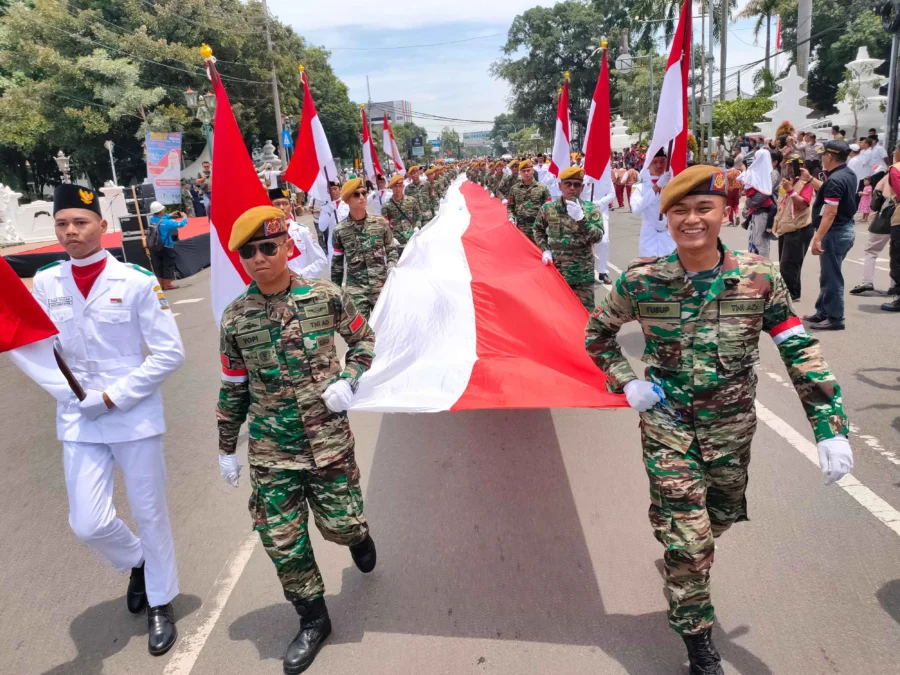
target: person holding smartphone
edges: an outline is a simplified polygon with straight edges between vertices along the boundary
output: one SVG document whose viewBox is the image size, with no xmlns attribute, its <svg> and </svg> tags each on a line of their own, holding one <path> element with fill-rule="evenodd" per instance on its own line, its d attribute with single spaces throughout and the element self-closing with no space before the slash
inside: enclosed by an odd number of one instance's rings
<svg viewBox="0 0 900 675">
<path fill-rule="evenodd" d="M 149 246 L 152 258 L 152 265 L 158 277 L 162 290 L 170 290 L 178 288 L 172 283 L 176 273 L 176 255 L 174 243 L 177 230 L 187 225 L 187 219 L 182 212 L 176 211 L 170 214 L 165 214 L 165 208 L 160 202 L 154 201 L 149 209 L 151 214 L 148 220 L 150 227 L 157 232 L 149 237 L 154 243 Z"/>
</svg>

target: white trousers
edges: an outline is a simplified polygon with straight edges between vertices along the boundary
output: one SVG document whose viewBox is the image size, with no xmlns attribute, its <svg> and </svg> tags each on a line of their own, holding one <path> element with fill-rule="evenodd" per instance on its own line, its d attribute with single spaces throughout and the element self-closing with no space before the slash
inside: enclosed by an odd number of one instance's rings
<svg viewBox="0 0 900 675">
<path fill-rule="evenodd" d="M 604 225 L 604 234 L 602 240 L 591 247 L 594 255 L 595 271 L 598 274 L 607 274 L 610 246 L 610 220 L 607 212 L 601 212 Z"/>
<path fill-rule="evenodd" d="M 876 268 L 877 256 L 890 242 L 890 234 L 879 234 L 869 233 L 865 251 L 862 280 L 861 283 L 874 284 Z"/>
<path fill-rule="evenodd" d="M 169 603 L 179 593 L 173 541 L 166 499 L 166 473 L 163 450 L 162 435 L 124 443 L 104 444 L 73 442 L 63 442 L 65 476 L 70 509 L 69 524 L 77 538 L 100 553 L 120 572 L 128 571 L 145 561 L 145 582 L 149 605 L 156 606 Z M 140 532 L 140 539 L 117 516 L 113 500 L 113 465 L 117 463 L 123 474 L 129 505 Z"/>
</svg>

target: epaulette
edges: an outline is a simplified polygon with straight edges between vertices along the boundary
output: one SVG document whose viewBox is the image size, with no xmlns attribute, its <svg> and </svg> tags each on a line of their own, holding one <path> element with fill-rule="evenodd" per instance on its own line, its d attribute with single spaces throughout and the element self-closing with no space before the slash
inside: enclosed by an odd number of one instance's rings
<svg viewBox="0 0 900 675">
<path fill-rule="evenodd" d="M 60 265 L 62 261 L 58 260 L 57 260 L 41 267 L 36 271 L 40 272 Z"/>
<path fill-rule="evenodd" d="M 129 266 L 138 271 L 148 276 L 153 276 L 153 273 L 144 268 L 143 267 L 133 263 L 130 263 Z"/>
</svg>

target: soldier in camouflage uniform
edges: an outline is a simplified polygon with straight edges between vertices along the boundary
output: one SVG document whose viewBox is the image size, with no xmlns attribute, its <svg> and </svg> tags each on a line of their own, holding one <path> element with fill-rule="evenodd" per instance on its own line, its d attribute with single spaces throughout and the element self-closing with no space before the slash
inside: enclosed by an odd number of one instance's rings
<svg viewBox="0 0 900 675">
<path fill-rule="evenodd" d="M 398 257 L 402 254 L 406 245 L 422 225 L 422 218 L 416 200 L 410 196 L 403 196 L 403 177 L 398 174 L 391 178 L 389 185 L 393 192 L 392 197 L 384 203 L 381 215 L 390 222 L 393 237 L 397 245 Z"/>
<path fill-rule="evenodd" d="M 286 266 L 293 244 L 281 211 L 275 207 L 261 206 L 249 210 L 235 222 L 228 249 L 238 250 L 245 269 L 254 282 L 224 310 L 220 331 L 223 373 L 217 411 L 221 471 L 224 479 L 236 487 L 241 469 L 235 452 L 242 424 L 249 418 L 249 460 L 252 491 L 249 504 L 253 525 L 276 569 L 286 597 L 300 615 L 301 628 L 284 656 L 284 672 L 290 675 L 304 671 L 312 663 L 321 644 L 330 634 L 331 624 L 324 598 L 324 586 L 309 539 L 308 509 L 312 510 L 315 523 L 326 540 L 349 547 L 356 566 L 366 574 L 376 565 L 376 552 L 363 511 L 359 469 L 354 458 L 354 441 L 345 411 L 361 376 L 374 359 L 374 334 L 348 294 L 326 280 L 300 278 Z M 335 345 L 336 330 L 348 345 L 343 369 Z"/>
<path fill-rule="evenodd" d="M 559 183 L 562 195 L 560 199 L 544 203 L 534 227 L 534 238 L 537 245 L 543 252 L 544 265 L 553 262 L 571 289 L 589 312 L 594 310 L 594 258 L 592 246 L 603 238 L 604 228 L 601 212 L 594 203 L 580 200 L 579 196 L 583 187 L 584 171 L 577 166 L 561 170 Z"/>
<path fill-rule="evenodd" d="M 195 210 L 192 196 L 186 179 L 182 179 L 181 184 L 181 192 L 183 209 L 183 213 L 188 217 L 195 217 Z"/>
<path fill-rule="evenodd" d="M 507 202 L 512 188 L 519 181 L 519 162 L 514 160 L 509 163 L 510 174 L 504 174 L 496 192 L 496 196 Z"/>
<path fill-rule="evenodd" d="M 407 172 L 407 176 L 412 182 L 405 187 L 405 195 L 413 197 L 417 202 L 421 214 L 424 222 L 428 222 L 435 216 L 435 211 L 431 196 L 431 185 L 426 181 L 420 181 L 420 170 L 417 166 Z"/>
<path fill-rule="evenodd" d="M 368 214 L 366 210 L 367 191 L 362 179 L 356 178 L 348 181 L 342 186 L 341 197 L 350 207 L 349 216 L 339 224 L 333 234 L 334 252 L 331 271 L 333 283 L 340 286 L 344 280 L 344 261 L 347 261 L 346 289 L 353 299 L 357 309 L 364 317 L 369 318 L 390 271 L 397 263 L 399 258 L 390 224 L 382 217 Z"/>
<path fill-rule="evenodd" d="M 507 205 L 507 211 L 509 219 L 524 234 L 532 241 L 534 241 L 533 229 L 543 204 L 551 199 L 550 192 L 546 186 L 534 180 L 534 168 L 530 160 L 525 160 L 520 163 L 521 181 L 514 185 L 510 192 Z"/>
<path fill-rule="evenodd" d="M 660 212 L 668 215 L 668 226 L 678 248 L 668 257 L 636 259 L 626 270 L 592 316 L 586 328 L 586 349 L 607 376 L 611 390 L 624 391 L 631 406 L 639 411 L 644 463 L 650 483 L 650 520 L 658 540 L 665 546 L 664 573 L 670 625 L 686 642 L 692 675 L 722 674 L 720 659 L 711 640 L 714 612 L 708 587 L 715 547 L 714 540 L 737 521 L 747 520 L 746 492 L 751 441 L 757 424 L 754 404 L 760 333 L 768 332 L 778 348 L 816 437 L 821 466 L 830 483 L 852 469 L 852 453 L 846 437 L 849 425 L 842 409 L 841 390 L 822 356 L 817 339 L 807 334 L 795 313 L 777 265 L 757 255 L 729 251 L 718 239 L 720 227 L 730 220 L 724 171 L 710 166 L 694 166 L 680 173 L 662 191 Z M 638 380 L 615 339 L 624 323 L 638 320 L 646 341 L 643 360 L 647 365 L 647 381 Z"/>
<path fill-rule="evenodd" d="M 492 196 L 497 197 L 498 188 L 503 177 L 503 161 L 498 161 L 493 164 L 488 183 L 488 189 L 491 195 Z"/>
</svg>

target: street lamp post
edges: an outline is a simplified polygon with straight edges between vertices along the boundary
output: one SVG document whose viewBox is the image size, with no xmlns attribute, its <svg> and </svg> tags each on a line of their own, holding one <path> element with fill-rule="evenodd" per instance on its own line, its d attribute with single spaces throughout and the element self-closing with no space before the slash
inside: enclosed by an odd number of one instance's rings
<svg viewBox="0 0 900 675">
<path fill-rule="evenodd" d="M 654 54 L 639 56 L 632 56 L 626 52 L 620 55 L 616 60 L 615 66 L 617 71 L 626 75 L 632 71 L 634 61 L 640 59 L 649 59 L 650 104 L 649 119 L 652 125 L 654 118 L 654 95 L 653 66 Z M 600 49 L 599 47 L 595 52 Z"/>
<path fill-rule="evenodd" d="M 184 93 L 186 105 L 191 109 L 194 114 L 196 119 L 201 122 L 203 134 L 209 148 L 211 161 L 213 152 L 213 128 L 212 124 L 214 120 L 215 110 L 217 101 L 215 95 L 210 91 L 205 95 L 201 95 L 189 88 Z"/>
<path fill-rule="evenodd" d="M 109 153 L 112 172 L 113 184 L 116 185 L 118 184 L 117 176 L 114 161 L 113 151 L 114 145 L 113 141 L 108 140 L 104 142 L 104 147 L 107 149 Z"/>
<path fill-rule="evenodd" d="M 62 150 L 60 150 L 55 158 L 58 168 L 62 175 L 63 179 L 63 183 L 70 183 L 69 170 L 70 172 L 70 161 L 69 157 L 65 156 Z"/>
</svg>

